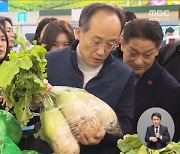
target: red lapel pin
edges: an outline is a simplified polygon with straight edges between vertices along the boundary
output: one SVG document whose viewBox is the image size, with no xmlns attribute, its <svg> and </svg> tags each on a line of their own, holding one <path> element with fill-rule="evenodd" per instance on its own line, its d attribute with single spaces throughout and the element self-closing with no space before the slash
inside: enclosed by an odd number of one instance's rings
<svg viewBox="0 0 180 154">
<path fill-rule="evenodd" d="M 148 80 L 147 83 L 148 85 L 152 85 L 153 84 L 152 80 Z"/>
</svg>

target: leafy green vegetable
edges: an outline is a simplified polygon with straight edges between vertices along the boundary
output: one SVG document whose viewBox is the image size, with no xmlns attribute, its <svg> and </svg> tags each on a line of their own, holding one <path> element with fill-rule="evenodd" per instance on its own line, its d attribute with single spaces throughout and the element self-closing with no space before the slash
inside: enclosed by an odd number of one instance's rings
<svg viewBox="0 0 180 154">
<path fill-rule="evenodd" d="M 22 154 L 39 154 L 39 153 L 33 150 L 24 150 L 23 149 Z"/>
<path fill-rule="evenodd" d="M 3 154 L 21 154 L 22 153 L 20 149 L 18 147 L 9 137 L 5 136 L 4 136 L 0 134 L 0 153 Z"/>
<path fill-rule="evenodd" d="M 19 26 L 16 26 L 16 34 L 17 38 L 15 39 L 15 43 L 18 44 L 19 44 L 21 45 L 21 49 L 19 50 L 26 50 L 26 48 L 29 43 L 23 34 L 19 32 Z"/>
<path fill-rule="evenodd" d="M 11 138 L 14 143 L 18 144 L 22 136 L 22 130 L 20 124 L 12 114 L 3 110 L 0 110 L 0 135 L 9 136 L 7 137 Z"/>
<path fill-rule="evenodd" d="M 33 95 L 38 96 L 43 93 L 44 93 L 46 89 L 46 85 L 45 85 L 42 80 L 46 78 L 45 67 L 47 63 L 47 62 L 45 58 L 46 49 L 42 46 L 38 45 L 35 41 L 33 46 L 28 45 L 28 41 L 26 40 L 24 36 L 17 31 L 17 37 L 16 42 L 20 44 L 21 46 L 19 53 L 15 53 L 15 51 L 11 50 L 9 55 L 9 61 L 5 61 L 1 64 L 0 69 L 1 74 L 0 77 L 0 82 L 1 92 L 4 94 L 7 104 L 12 104 L 16 117 L 23 127 L 25 125 L 29 122 L 29 119 L 33 117 L 32 113 L 29 108 L 29 104 L 32 100 Z"/>
<path fill-rule="evenodd" d="M 138 151 L 137 153 L 140 154 L 148 154 L 147 149 L 143 144 Z"/>
<path fill-rule="evenodd" d="M 125 154 L 137 154 L 138 153 L 138 149 L 134 149 L 129 151 Z"/>
<path fill-rule="evenodd" d="M 180 152 L 180 140 L 178 143 L 172 142 L 171 142 L 164 148 L 160 150 L 160 154 L 179 154 Z"/>
<path fill-rule="evenodd" d="M 128 134 L 124 136 L 123 139 L 126 143 L 130 145 L 134 148 L 138 148 L 142 146 L 142 143 L 139 138 L 137 134 L 130 135 Z"/>
<path fill-rule="evenodd" d="M 121 151 L 125 153 L 129 151 L 133 150 L 133 147 L 125 142 L 124 140 L 120 139 L 118 141 L 118 146 L 120 150 L 121 148 Z"/>
<path fill-rule="evenodd" d="M 136 151 L 138 150 L 135 150 L 136 148 L 140 148 L 142 145 L 141 141 L 139 139 L 137 134 L 131 135 L 128 134 L 124 136 L 123 139 L 119 139 L 117 143 L 117 144 L 119 148 L 119 150 L 120 148 L 122 152 L 126 153 L 130 151 L 132 151 L 129 153 L 134 153 L 134 150 Z"/>
<path fill-rule="evenodd" d="M 137 134 L 131 135 L 128 134 L 124 136 L 123 139 L 119 139 L 117 143 L 117 145 L 121 151 L 120 154 L 179 154 L 180 152 L 180 142 L 176 143 L 175 142 L 171 142 L 165 147 L 161 149 L 157 150 L 153 150 L 148 148 L 141 143 L 140 139 L 139 139 Z"/>
</svg>

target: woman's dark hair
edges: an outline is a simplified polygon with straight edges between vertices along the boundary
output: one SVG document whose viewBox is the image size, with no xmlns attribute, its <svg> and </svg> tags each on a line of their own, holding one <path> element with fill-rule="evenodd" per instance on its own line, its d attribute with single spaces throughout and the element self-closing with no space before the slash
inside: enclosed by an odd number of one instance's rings
<svg viewBox="0 0 180 154">
<path fill-rule="evenodd" d="M 0 24 L 4 25 L 2 26 L 5 27 L 5 21 L 9 22 L 11 25 L 12 26 L 13 26 L 12 21 L 10 18 L 6 17 L 0 16 Z"/>
<path fill-rule="evenodd" d="M 103 3 L 93 3 L 89 5 L 88 5 L 82 10 L 79 20 L 79 27 L 81 27 L 85 33 L 86 32 L 87 32 L 89 28 L 89 24 L 92 16 L 97 12 L 103 10 L 101 11 L 105 11 L 109 13 L 113 13 L 117 15 L 120 21 L 121 26 L 121 30 L 123 29 L 124 25 L 124 17 L 123 12 L 118 9 L 118 7 L 110 5 Z"/>
<path fill-rule="evenodd" d="M 129 43 L 130 40 L 135 38 L 149 40 L 155 43 L 156 45 L 156 47 L 160 47 L 161 44 L 163 39 L 163 33 L 162 29 L 160 25 L 157 21 L 151 21 L 147 19 L 136 19 L 131 21 L 125 25 L 123 32 L 123 39 L 126 44 Z"/>
<path fill-rule="evenodd" d="M 154 116 L 158 117 L 161 121 L 161 114 L 157 112 L 156 112 L 151 115 L 151 119 L 153 119 Z"/>
<path fill-rule="evenodd" d="M 39 42 L 40 36 L 40 35 L 44 27 L 52 21 L 57 20 L 56 18 L 45 18 L 41 20 L 38 25 L 35 32 L 34 40 L 38 41 L 37 42 L 37 44 L 42 44 Z"/>
<path fill-rule="evenodd" d="M 0 59 L 0 66 L 2 64 L 4 60 L 8 60 L 8 56 L 7 56 L 9 53 L 9 46 L 7 34 L 5 30 L 3 25 L 1 23 L 0 25 L 0 29 L 4 35 L 6 40 L 7 46 L 6 50 L 6 54 L 5 54 L 4 58 Z"/>
<path fill-rule="evenodd" d="M 74 34 L 73 29 L 70 25 L 70 24 L 65 21 L 64 21 L 54 20 L 56 21 L 52 21 L 47 27 L 42 38 L 42 42 L 41 43 L 46 45 L 45 47 L 48 52 L 50 49 L 54 44 L 58 35 L 61 33 L 65 33 L 67 35 L 69 42 L 70 46 L 72 43 L 75 39 L 75 38 Z"/>
</svg>

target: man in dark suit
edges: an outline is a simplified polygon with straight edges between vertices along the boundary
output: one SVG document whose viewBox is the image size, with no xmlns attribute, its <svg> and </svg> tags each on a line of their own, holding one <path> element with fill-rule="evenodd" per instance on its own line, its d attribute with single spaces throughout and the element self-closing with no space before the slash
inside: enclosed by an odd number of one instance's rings
<svg viewBox="0 0 180 154">
<path fill-rule="evenodd" d="M 177 42 L 173 42 L 161 47 L 158 55 L 156 58 L 160 65 L 164 67 L 180 84 L 180 70 L 179 72 L 180 64 L 180 41 L 175 41 Z"/>
<path fill-rule="evenodd" d="M 158 54 L 161 44 L 163 37 L 163 33 L 161 27 L 158 22 L 154 21 L 150 21 L 145 19 L 137 19 L 129 22 L 124 28 L 123 33 L 123 37 L 121 41 L 121 49 L 123 52 L 123 61 L 133 68 L 134 72 L 136 76 L 135 97 L 135 101 L 134 124 L 134 128 L 135 134 L 137 131 L 137 123 L 142 113 L 148 109 L 154 107 L 159 107 L 167 111 L 172 117 L 174 121 L 175 125 L 175 133 L 173 139 L 176 142 L 180 140 L 180 117 L 179 119 L 180 113 L 180 84 L 163 68 L 159 65 L 155 58 Z"/>
<path fill-rule="evenodd" d="M 152 125 L 148 127 L 147 128 L 146 134 L 145 136 L 145 140 L 147 143 L 147 147 L 151 149 L 157 150 L 158 149 L 164 148 L 170 140 L 170 136 L 168 130 L 168 128 L 167 127 L 160 124 L 161 118 L 161 114 L 156 112 L 154 113 L 153 113 L 151 117 L 153 125 Z"/>
<path fill-rule="evenodd" d="M 82 88 L 93 94 L 107 103 L 116 113 L 122 129 L 123 134 L 132 134 L 134 129 L 132 129 L 134 106 L 134 77 L 133 70 L 128 66 L 112 55 L 111 52 L 117 47 L 121 31 L 123 26 L 122 15 L 112 6 L 101 3 L 93 3 L 84 8 L 80 16 L 79 22 L 79 26 L 75 28 L 75 33 L 77 40 L 71 45 L 73 46 L 54 52 L 47 52 L 47 70 L 48 80 L 50 84 L 58 86 L 66 86 Z M 80 144 L 81 154 L 119 154 L 120 152 L 117 146 L 117 141 L 120 137 L 106 133 L 103 129 L 95 138 L 91 137 L 87 132 L 80 132 L 76 138 Z M 42 154 L 52 153 L 44 150 Z M 45 149 L 48 145 L 43 148 Z"/>
</svg>

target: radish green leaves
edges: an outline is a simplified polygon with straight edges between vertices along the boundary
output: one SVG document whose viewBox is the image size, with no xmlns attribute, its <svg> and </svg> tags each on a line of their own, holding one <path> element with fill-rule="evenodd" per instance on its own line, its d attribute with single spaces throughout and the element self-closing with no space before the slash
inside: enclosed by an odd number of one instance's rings
<svg viewBox="0 0 180 154">
<path fill-rule="evenodd" d="M 20 51 L 16 54 L 15 51 L 11 50 L 9 55 L 9 61 L 5 61 L 1 64 L 0 69 L 0 82 L 1 92 L 4 94 L 5 98 L 7 104 L 12 104 L 9 106 L 13 106 L 16 117 L 21 123 L 22 126 L 26 125 L 33 116 L 29 108 L 29 104 L 32 100 L 33 95 L 37 96 L 45 92 L 46 88 L 45 84 L 43 83 L 43 79 L 47 78 L 46 77 L 45 69 L 47 62 L 45 58 L 45 55 L 46 51 L 44 47 L 36 44 L 34 41 L 34 45 L 28 46 L 28 43 L 26 39 L 18 31 L 17 33 L 17 37 L 16 41 L 21 45 Z"/>
</svg>

